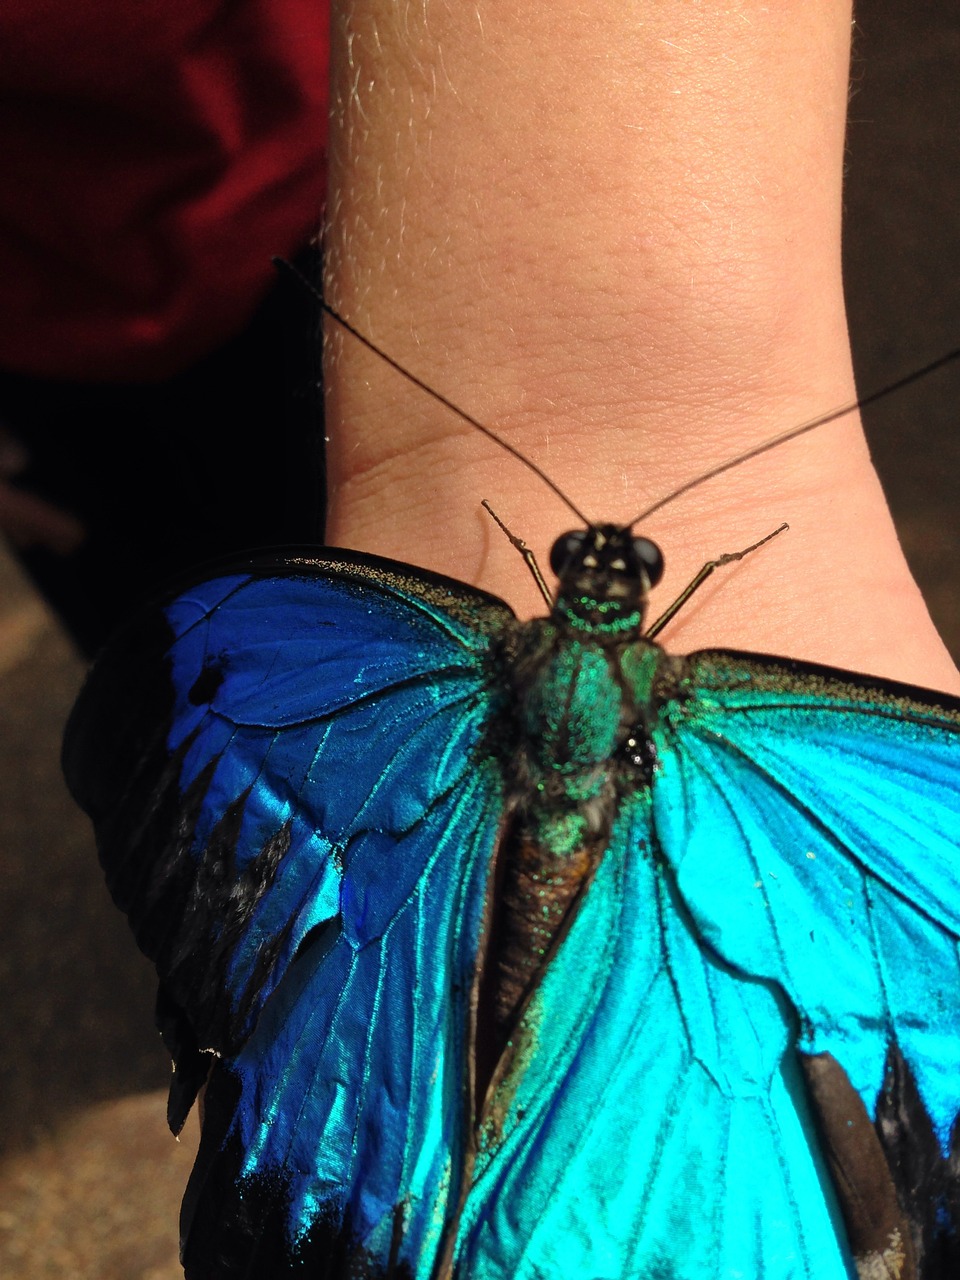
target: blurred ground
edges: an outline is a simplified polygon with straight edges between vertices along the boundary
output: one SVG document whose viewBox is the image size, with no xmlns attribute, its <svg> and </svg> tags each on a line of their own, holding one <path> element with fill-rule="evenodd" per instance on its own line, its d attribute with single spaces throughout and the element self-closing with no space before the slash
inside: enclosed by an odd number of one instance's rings
<svg viewBox="0 0 960 1280">
<path fill-rule="evenodd" d="M 60 781 L 57 759 L 62 724 L 83 672 L 57 628 L 7 558 L 0 553 L 0 998 L 4 1029 L 0 1049 L 0 1184 L 0 1275 L 6 1280 L 176 1280 L 176 1210 L 191 1158 L 164 1130 L 160 1095 L 168 1068 L 151 1026 L 153 981 L 103 890 L 85 821 L 73 808 Z M 862 391 L 875 388 L 960 343 L 960 151 L 955 140 L 960 113 L 960 15 L 935 0 L 875 0 L 860 18 L 849 134 L 846 271 L 855 357 Z M 960 435 L 956 429 L 960 368 L 953 368 L 874 408 L 866 418 L 871 441 L 909 557 L 943 635 L 960 659 Z"/>
<path fill-rule="evenodd" d="M 72 805 L 59 776 L 58 755 L 63 722 L 84 671 L 55 623 L 0 548 L 0 1002 L 4 1028 L 0 1043 L 0 1277 L 12 1280 L 178 1280 L 177 1219 L 179 1202 L 196 1146 L 193 1128 L 178 1145 L 165 1126 L 165 1082 L 170 1068 L 152 1027 L 153 978 L 102 884 L 86 820 Z"/>
<path fill-rule="evenodd" d="M 164 1123 L 165 1091 L 133 1096 L 80 1110 L 53 1135 L 8 1158 L 0 1168 L 0 1272 L 6 1280 L 63 1280 L 100 1277 L 111 1280 L 183 1280 L 176 1244 L 177 1207 L 196 1152 L 193 1127 L 180 1144 L 173 1141 Z"/>
</svg>

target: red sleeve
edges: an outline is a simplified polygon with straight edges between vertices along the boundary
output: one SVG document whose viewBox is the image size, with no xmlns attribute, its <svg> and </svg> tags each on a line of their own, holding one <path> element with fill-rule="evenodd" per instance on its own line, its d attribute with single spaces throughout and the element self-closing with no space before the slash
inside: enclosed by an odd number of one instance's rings
<svg viewBox="0 0 960 1280">
<path fill-rule="evenodd" d="M 165 0 L 159 4 L 111 0 L 77 4 L 67 0 L 5 0 L 0 17 L 0 149 L 4 172 L 0 198 L 0 366 L 33 375 L 85 380 L 163 379 L 241 330 L 274 278 L 271 255 L 294 255 L 319 227 L 324 186 L 329 46 L 329 0 Z"/>
</svg>

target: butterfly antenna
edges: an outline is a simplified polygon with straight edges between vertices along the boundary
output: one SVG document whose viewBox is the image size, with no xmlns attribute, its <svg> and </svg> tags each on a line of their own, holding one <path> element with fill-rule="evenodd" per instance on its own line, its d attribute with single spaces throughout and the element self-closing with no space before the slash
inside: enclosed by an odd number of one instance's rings
<svg viewBox="0 0 960 1280">
<path fill-rule="evenodd" d="M 625 527 L 631 528 L 675 500 L 710 480 L 740 465 L 820 427 L 866 407 L 902 389 L 960 358 L 960 348 L 956 348 L 925 366 L 859 399 L 775 436 L 747 451 L 703 473 L 674 490 L 643 511 Z"/>
<path fill-rule="evenodd" d="M 524 465 L 546 485 L 587 528 L 593 527 L 591 522 L 547 474 L 514 446 L 444 395 L 439 393 L 385 352 L 343 317 L 317 293 L 322 308 L 325 313 L 369 350 L 375 354 L 412 384 L 458 416 Z"/>
<path fill-rule="evenodd" d="M 712 479 L 811 431 L 871 405 L 921 379 L 960 358 L 960 348 L 955 348 L 932 362 L 865 396 L 779 434 L 699 475 L 670 492 L 622 527 L 629 530 L 677 499 Z M 461 418 L 523 464 L 549 488 L 588 529 L 594 525 L 546 473 L 516 448 L 447 397 L 438 392 L 391 357 L 340 315 L 323 297 L 322 293 L 292 264 L 276 256 L 273 260 L 275 267 L 287 269 L 313 294 L 326 314 L 411 383 Z"/>
<path fill-rule="evenodd" d="M 548 475 L 516 448 L 447 397 L 438 392 L 386 353 L 343 317 L 325 300 L 320 290 L 292 263 L 281 257 L 274 257 L 271 262 L 279 270 L 286 270 L 317 300 L 323 311 L 368 349 L 375 354 L 411 383 L 458 416 L 514 457 L 536 475 L 572 512 L 587 528 L 592 527 L 592 523 Z"/>
</svg>

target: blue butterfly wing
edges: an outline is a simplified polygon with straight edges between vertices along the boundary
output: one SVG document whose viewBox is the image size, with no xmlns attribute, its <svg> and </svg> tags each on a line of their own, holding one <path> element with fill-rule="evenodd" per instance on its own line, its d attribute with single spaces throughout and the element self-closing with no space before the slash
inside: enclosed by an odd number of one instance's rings
<svg viewBox="0 0 960 1280">
<path fill-rule="evenodd" d="M 513 618 L 506 606 L 458 584 L 348 552 L 265 565 L 198 584 L 141 623 L 97 668 L 68 729 L 64 762 L 72 789 L 94 818 L 109 885 L 161 975 L 161 1021 L 176 1060 L 172 1119 L 180 1123 L 215 1054 L 200 1154 L 183 1209 L 184 1258 L 188 1276 L 275 1275 L 283 1261 L 318 1256 L 337 1274 L 388 1258 L 413 1271 L 435 1251 L 463 1159 L 468 1011 L 491 861 L 503 804 L 500 772 L 479 745 L 497 719 L 504 694 L 491 657 L 496 639 Z"/>
<path fill-rule="evenodd" d="M 796 1045 L 806 1055 L 831 1055 L 885 1135 L 902 1206 L 912 1220 L 917 1258 L 938 1250 L 959 1263 L 955 1130 L 960 1104 L 960 712 L 956 699 L 840 672 L 756 655 L 705 653 L 690 658 L 682 693 L 665 708 L 653 734 L 660 764 L 653 789 L 656 838 L 699 937 L 736 971 L 776 984 L 796 1014 Z M 913 1116 L 899 1115 L 908 1102 Z"/>
</svg>

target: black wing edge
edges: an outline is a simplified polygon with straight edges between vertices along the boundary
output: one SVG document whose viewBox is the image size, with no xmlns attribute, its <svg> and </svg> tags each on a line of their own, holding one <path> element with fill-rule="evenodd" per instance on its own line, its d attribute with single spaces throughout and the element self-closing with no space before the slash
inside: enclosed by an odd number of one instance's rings
<svg viewBox="0 0 960 1280">
<path fill-rule="evenodd" d="M 840 698 L 855 703 L 872 694 L 890 705 L 890 713 L 914 719 L 927 719 L 931 715 L 955 722 L 960 731 L 960 697 L 940 691 L 887 678 L 792 658 L 740 650 L 711 649 L 695 651 L 682 659 L 686 673 L 699 688 L 715 688 L 719 691 L 728 691 L 740 686 L 764 692 L 777 691 L 802 693 L 807 696 L 819 690 L 830 699 Z M 718 677 L 718 668 L 735 668 L 737 678 Z"/>
<path fill-rule="evenodd" d="M 216 557 L 177 575 L 163 585 L 143 614 L 154 614 L 168 602 L 202 582 L 233 575 L 247 575 L 254 578 L 275 577 L 308 577 L 323 573 L 413 594 L 436 603 L 461 619 L 466 619 L 484 630 L 500 628 L 505 618 L 516 619 L 510 604 L 495 595 L 457 579 L 411 564 L 355 550 L 317 544 L 287 544 Z M 115 641 L 110 641 L 104 651 L 108 655 L 113 652 Z M 119 639 L 130 628 L 129 624 L 117 634 Z M 139 617 L 134 615 L 133 626 Z"/>
<path fill-rule="evenodd" d="M 159 606 L 143 609 L 114 636 L 92 666 L 66 724 L 61 756 L 62 771 L 71 794 L 96 824 L 107 819 L 130 785 L 134 763 L 156 755 L 164 746 L 170 726 L 174 701 L 167 654 L 174 636 Z"/>
<path fill-rule="evenodd" d="M 173 636 L 159 607 L 143 611 L 116 636 L 93 667 L 68 720 L 62 754 L 64 776 L 75 799 L 92 819 L 101 863 L 113 901 L 126 915 L 140 949 L 155 964 L 160 981 L 155 1021 L 174 1063 L 167 1117 L 174 1134 L 180 1131 L 217 1053 L 235 1052 L 249 1033 L 249 1015 L 277 951 L 287 939 L 281 934 L 263 956 L 246 989 L 230 1008 L 223 997 L 223 979 L 234 943 L 263 892 L 268 888 L 289 842 L 286 828 L 275 834 L 241 874 L 236 865 L 236 841 L 246 797 L 241 795 L 216 825 L 200 858 L 192 848 L 196 824 L 216 761 L 212 762 L 183 793 L 180 788 L 181 763 L 190 741 L 171 754 L 167 744 L 175 700 L 167 655 Z M 217 682 L 200 677 L 197 703 L 213 695 Z"/>
<path fill-rule="evenodd" d="M 227 1065 L 216 1064 L 211 1075 L 210 1090 L 206 1092 L 199 1153 L 186 1190 L 181 1211 L 181 1256 L 186 1280 L 283 1280 L 309 1276 L 313 1280 L 415 1280 L 410 1265 L 397 1259 L 403 1232 L 403 1203 L 395 1208 L 393 1248 L 386 1264 L 364 1248 L 352 1226 L 350 1214 L 332 1202 L 320 1211 L 304 1235 L 292 1242 L 289 1229 L 289 1180 L 281 1173 L 242 1175 L 245 1153 L 237 1135 L 229 1132 L 240 1100 L 240 1084 Z"/>
<path fill-rule="evenodd" d="M 62 769 L 70 792 L 92 820 L 100 860 L 113 901 L 126 914 L 140 948 L 156 964 L 161 977 L 155 1021 L 174 1063 L 167 1119 L 173 1132 L 178 1134 L 207 1075 L 211 1059 L 200 1050 L 195 1030 L 163 979 L 163 939 L 159 935 L 158 907 L 166 903 L 177 921 L 185 886 L 170 884 L 169 868 L 159 867 L 155 849 L 159 832 L 193 827 L 188 807 L 185 813 L 178 788 L 179 760 L 172 760 L 166 746 L 174 699 L 166 655 L 173 637 L 160 608 L 146 608 L 117 633 L 92 668 L 68 719 L 62 750 Z"/>
<path fill-rule="evenodd" d="M 895 1040 L 889 1046 L 875 1122 L 871 1122 L 863 1101 L 832 1054 L 798 1055 L 859 1275 L 867 1280 L 954 1280 L 960 1273 L 960 1117 L 954 1122 L 949 1153 L 944 1156 L 911 1072 Z"/>
</svg>

